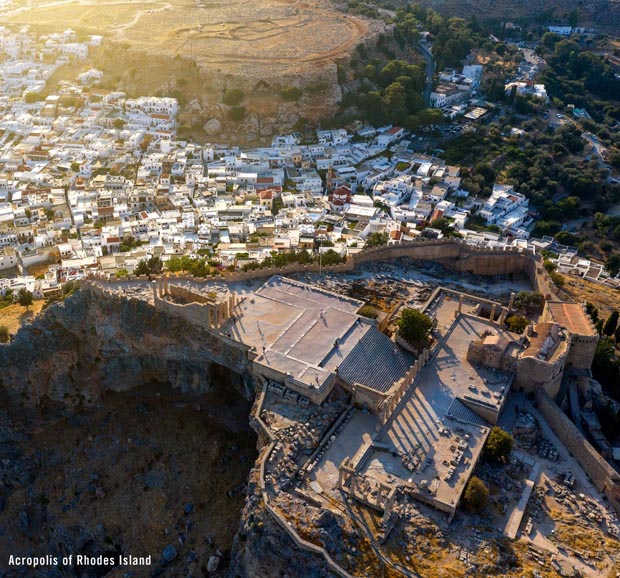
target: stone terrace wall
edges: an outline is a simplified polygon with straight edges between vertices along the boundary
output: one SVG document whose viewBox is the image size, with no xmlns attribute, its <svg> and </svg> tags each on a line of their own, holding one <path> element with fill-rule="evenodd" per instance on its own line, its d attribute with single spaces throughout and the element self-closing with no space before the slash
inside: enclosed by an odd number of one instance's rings
<svg viewBox="0 0 620 578">
<path fill-rule="evenodd" d="M 610 466 L 596 450 L 584 437 L 573 423 L 560 409 L 544 390 L 536 389 L 536 398 L 539 410 L 558 437 L 566 446 L 576 458 L 592 480 L 595 487 L 606 494 L 610 499 L 618 511 L 617 499 L 620 498 L 620 474 Z"/>
<path fill-rule="evenodd" d="M 540 292 L 547 298 L 557 298 L 557 290 L 543 267 L 543 257 L 528 250 L 520 250 L 516 248 L 494 249 L 469 245 L 464 240 L 454 239 L 417 240 L 399 244 L 366 249 L 349 257 L 345 263 L 322 267 L 318 264 L 291 264 L 284 267 L 268 267 L 247 271 L 228 273 L 221 277 L 201 279 L 185 275 L 174 276 L 173 280 L 202 281 L 244 282 L 273 276 L 309 272 L 339 273 L 352 271 L 358 266 L 366 263 L 386 261 L 404 257 L 422 261 L 435 261 L 452 270 L 486 276 L 507 275 L 518 273 L 525 274 L 529 277 L 534 290 Z M 108 279 L 110 283 L 123 283 L 125 279 Z M 132 280 L 148 280 L 145 276 L 136 277 L 132 276 Z"/>
<path fill-rule="evenodd" d="M 410 242 L 366 249 L 349 257 L 346 263 L 333 266 L 328 266 L 293 264 L 280 268 L 272 267 L 243 272 L 237 272 L 225 276 L 225 281 L 234 282 L 252 280 L 279 274 L 283 275 L 304 272 L 348 272 L 365 263 L 391 260 L 403 257 L 424 261 L 435 261 L 453 270 L 487 276 L 506 275 L 521 273 L 528 276 L 535 290 L 548 297 L 556 295 L 556 289 L 542 265 L 542 257 L 527 250 L 523 251 L 515 248 L 495 249 L 475 247 L 459 239 L 443 239 L 431 240 L 421 239 Z"/>
</svg>

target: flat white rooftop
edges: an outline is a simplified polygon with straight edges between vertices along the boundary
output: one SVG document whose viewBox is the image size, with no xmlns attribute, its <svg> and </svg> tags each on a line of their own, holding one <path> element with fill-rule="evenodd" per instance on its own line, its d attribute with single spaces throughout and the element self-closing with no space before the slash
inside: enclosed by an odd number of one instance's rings
<svg viewBox="0 0 620 578">
<path fill-rule="evenodd" d="M 356 313 L 363 304 L 361 301 L 337 295 L 321 289 L 278 276 L 274 276 L 252 295 L 242 302 L 237 321 L 226 325 L 222 330 L 243 343 L 255 347 L 258 354 L 255 362 L 290 376 L 310 386 L 321 384 L 330 376 L 372 326 L 362 321 Z"/>
</svg>

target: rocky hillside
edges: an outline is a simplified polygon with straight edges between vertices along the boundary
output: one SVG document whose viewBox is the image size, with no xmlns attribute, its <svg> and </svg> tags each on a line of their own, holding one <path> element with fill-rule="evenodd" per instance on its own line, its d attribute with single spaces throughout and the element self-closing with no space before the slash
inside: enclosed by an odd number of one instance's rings
<svg viewBox="0 0 620 578">
<path fill-rule="evenodd" d="M 30 325 L 21 330 L 11 344 L 0 348 L 0 366 L 5 368 L 0 378 L 11 398 L 19 397 L 29 405 L 40 403 L 44 398 L 74 406 L 88 405 L 97 402 L 105 391 L 124 391 L 155 381 L 166 381 L 182 391 L 208 392 L 224 370 L 212 360 L 223 359 L 238 372 L 229 373 L 230 383 L 242 394 L 245 390 L 244 377 L 246 361 L 240 351 L 227 347 L 211 335 L 181 318 L 155 309 L 145 301 L 108 296 L 104 298 L 89 289 L 83 289 L 60 304 L 52 307 Z"/>
<path fill-rule="evenodd" d="M 60 557 L 67 554 L 152 556 L 149 567 L 44 567 L 37 573 L 30 567 L 14 566 L 3 577 L 113 577 L 225 575 L 245 496 L 246 479 L 256 456 L 256 437 L 249 427 L 250 401 L 244 397 L 244 361 L 237 350 L 229 350 L 207 333 L 174 316 L 162 313 L 143 301 L 105 297 L 86 288 L 54 306 L 18 333 L 12 344 L 1 346 L 0 449 L 3 459 L 0 465 L 0 559 L 7 562 L 11 554 Z M 226 371 L 211 360 L 224 356 L 240 373 Z"/>
<path fill-rule="evenodd" d="M 237 531 L 248 471 L 255 458 L 256 438 L 247 426 L 248 404 L 238 396 L 223 395 L 224 388 L 202 395 L 175 392 L 167 385 L 151 384 L 133 391 L 105 395 L 95 406 L 75 413 L 48 404 L 33 412 L 17 411 L 11 404 L 0 404 L 0 439 L 2 487 L 0 491 L 0 554 L 2 575 L 8 578 L 57 577 L 121 577 L 226 575 L 234 536 Z M 35 556 L 100 555 L 151 556 L 150 565 L 112 567 L 44 565 L 36 574 L 32 567 L 6 566 L 10 555 Z"/>
<path fill-rule="evenodd" d="M 300 551 L 268 514 L 257 487 L 256 435 L 250 430 L 250 381 L 242 354 L 178 317 L 163 312 L 143 301 L 114 297 L 86 288 L 47 310 L 30 325 L 22 329 L 11 344 L 0 347 L 1 378 L 0 397 L 0 450 L 4 458 L 0 466 L 0 559 L 7 560 L 10 555 L 50 556 L 60 558 L 67 555 L 151 556 L 150 566 L 78 567 L 43 566 L 35 575 L 31 567 L 15 566 L 2 576 L 9 578 L 31 577 L 132 578 L 159 576 L 231 576 L 238 578 L 285 576 L 330 577 L 321 557 Z M 222 358 L 239 372 L 232 372 L 213 362 Z"/>
</svg>

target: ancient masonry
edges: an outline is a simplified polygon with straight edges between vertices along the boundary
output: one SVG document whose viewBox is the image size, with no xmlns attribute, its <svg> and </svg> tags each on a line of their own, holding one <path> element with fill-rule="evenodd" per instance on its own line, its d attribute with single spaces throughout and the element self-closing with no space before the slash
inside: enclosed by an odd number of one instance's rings
<svg viewBox="0 0 620 578">
<path fill-rule="evenodd" d="M 541 323 L 529 328 L 520 340 L 511 340 L 501 337 L 499 329 L 510 309 L 492 301 L 476 298 L 479 308 L 487 308 L 489 331 L 471 342 L 467 356 L 468 360 L 510 375 L 500 397 L 502 401 L 510 386 L 536 394 L 541 410 L 559 436 L 593 478 L 596 487 L 607 495 L 613 505 L 619 510 L 620 477 L 584 438 L 552 400 L 559 390 L 565 367 L 589 368 L 598 339 L 580 305 L 563 303 L 543 267 L 541 256 L 525 250 L 500 250 L 472 247 L 457 239 L 421 241 L 366 250 L 351 257 L 341 265 L 322 268 L 326 272 L 344 272 L 364 263 L 404 257 L 437 262 L 452 270 L 488 276 L 527 275 L 534 289 L 543 295 L 546 303 Z M 213 291 L 206 282 L 195 291 L 200 282 L 192 278 L 192 289 L 181 287 L 179 277 L 175 281 L 162 277 L 152 282 L 152 302 L 155 307 L 183 317 L 192 323 L 199 325 L 228 346 L 243 350 L 247 360 L 247 368 L 262 387 L 253 412 L 252 421 L 261 439 L 273 448 L 274 443 L 267 427 L 261 427 L 260 410 L 268 382 L 276 382 L 317 404 L 322 403 L 337 383 L 350 392 L 352 405 L 365 408 L 379 416 L 377 437 L 386 432 L 410 392 L 423 374 L 431 352 L 422 351 L 395 380 L 382 389 L 354 380 L 347 380 L 338 369 L 316 373 L 316 384 L 307 378 L 297 379 L 286 370 L 272 367 L 265 349 L 233 335 L 228 331 L 243 314 L 242 307 L 251 307 L 229 291 Z M 354 498 L 384 513 L 384 520 L 390 519 L 396 493 L 394 489 L 378 485 L 370 492 L 361 471 L 365 457 L 356 464 L 346 460 L 340 465 L 338 486 Z M 232 274 L 224 278 L 223 282 L 237 282 L 284 274 L 319 270 L 317 266 L 292 265 L 281 269 L 270 268 Z M 320 548 L 301 539 L 276 509 L 270 506 L 268 492 L 263 490 L 264 503 L 276 521 L 299 546 L 320 553 L 338 574 L 347 575 L 340 569 L 336 569 L 327 553 Z M 503 402 L 498 407 L 465 394 L 460 401 L 489 423 L 495 423 Z M 464 295 L 441 289 L 435 292 L 429 303 L 442 291 L 459 300 L 454 319 L 482 319 L 462 310 Z M 92 278 L 85 283 L 115 294 L 115 281 Z M 435 498 L 432 504 L 454 516 L 460 496 L 446 504 Z M 371 332 L 358 317 L 349 332 Z M 338 337 L 322 356 L 329 360 L 340 345 Z M 408 491 L 427 502 L 429 497 L 412 484 Z M 262 452 L 260 461 L 261 472 L 271 451 Z M 479 458 L 479 442 L 475 455 L 471 455 L 470 466 Z M 481 427 L 482 443 L 488 433 L 488 428 Z M 341 307 L 355 307 L 355 303 L 346 303 Z M 258 334 L 264 338 L 257 320 Z"/>
</svg>

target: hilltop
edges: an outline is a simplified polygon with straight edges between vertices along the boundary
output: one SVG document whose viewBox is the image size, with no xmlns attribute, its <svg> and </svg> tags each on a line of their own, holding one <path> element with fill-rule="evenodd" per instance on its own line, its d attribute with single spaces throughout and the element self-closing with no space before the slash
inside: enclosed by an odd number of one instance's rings
<svg viewBox="0 0 620 578">
<path fill-rule="evenodd" d="M 65 0 L 50 2 L 31 0 L 23 7 L 5 12 L 3 19 L 7 24 L 26 25 L 45 33 L 64 30 L 68 22 L 79 35 L 100 34 L 106 37 L 105 47 L 93 53 L 92 63 L 104 71 L 107 86 L 133 94 L 180 94 L 187 114 L 181 121 L 189 127 L 202 126 L 207 120 L 216 119 L 223 125 L 228 120 L 247 119 L 243 132 L 248 143 L 255 136 L 271 134 L 277 124 L 277 130 L 291 130 L 301 117 L 314 121 L 326 116 L 341 99 L 337 63 L 348 58 L 357 45 L 384 29 L 384 23 L 340 12 L 329 2 L 304 3 L 300 1 L 260 0 L 250 3 L 238 1 L 218 3 L 184 0 L 134 2 L 130 0 L 114 2 L 89 2 L 82 0 Z M 245 98 L 237 104 L 245 110 L 230 114 L 230 107 L 221 103 L 225 90 L 242 90 Z M 206 133 L 219 134 L 218 123 L 211 123 Z"/>
</svg>

